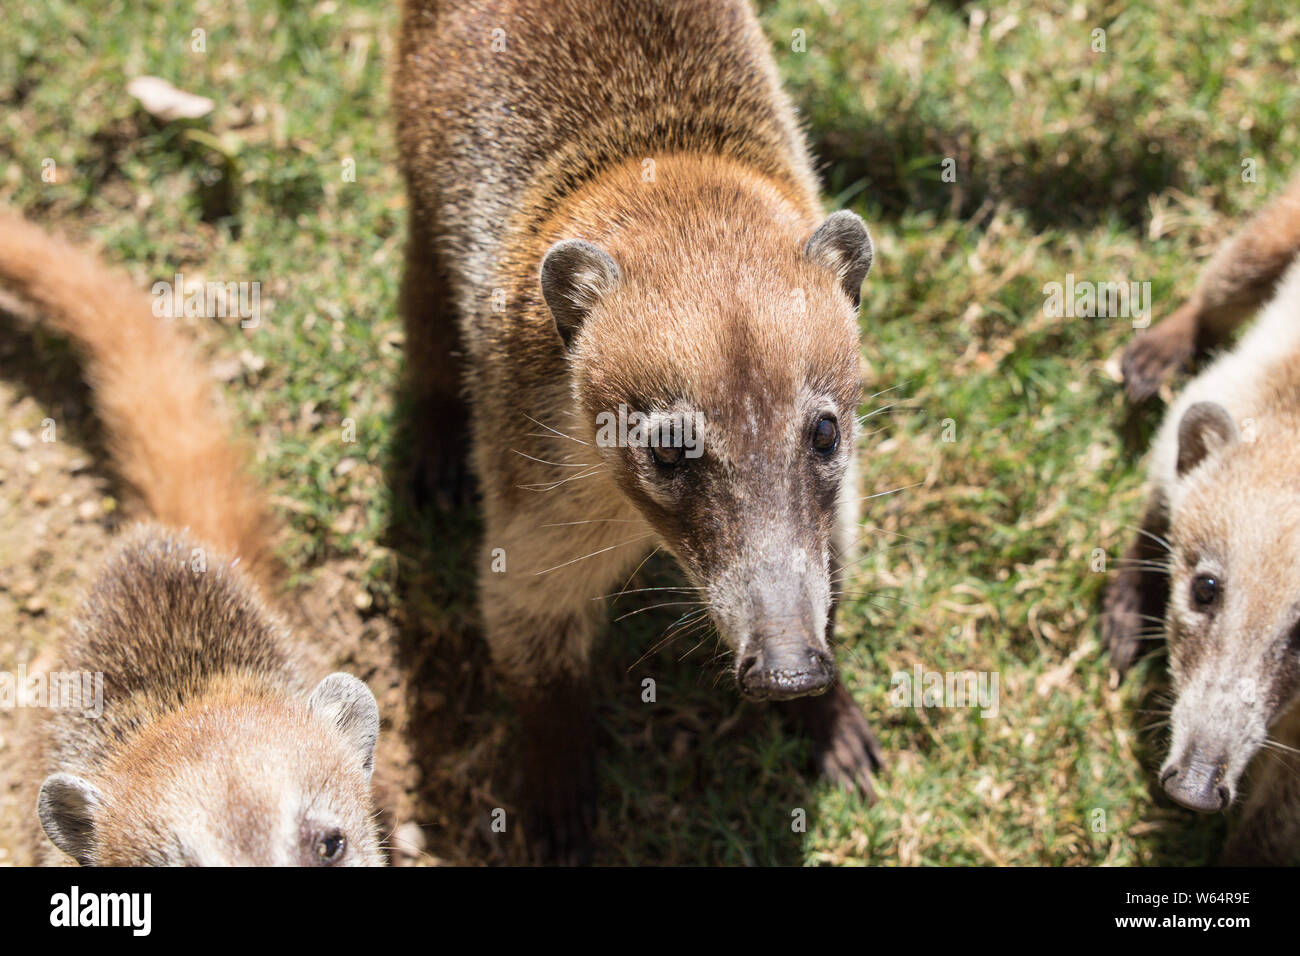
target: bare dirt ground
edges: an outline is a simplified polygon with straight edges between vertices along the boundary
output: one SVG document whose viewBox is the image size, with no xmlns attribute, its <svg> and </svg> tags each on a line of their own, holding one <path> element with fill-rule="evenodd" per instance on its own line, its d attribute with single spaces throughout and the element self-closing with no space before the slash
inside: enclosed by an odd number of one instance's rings
<svg viewBox="0 0 1300 956">
<path fill-rule="evenodd" d="M 42 652 L 68 616 L 110 542 L 117 506 L 109 481 L 95 465 L 97 433 L 76 368 L 65 349 L 31 334 L 7 313 L 0 313 L 0 462 L 0 670 L 18 674 Z M 34 812 L 20 804 L 18 792 L 18 711 L 0 707 L 0 863 L 25 863 L 18 838 Z"/>
</svg>

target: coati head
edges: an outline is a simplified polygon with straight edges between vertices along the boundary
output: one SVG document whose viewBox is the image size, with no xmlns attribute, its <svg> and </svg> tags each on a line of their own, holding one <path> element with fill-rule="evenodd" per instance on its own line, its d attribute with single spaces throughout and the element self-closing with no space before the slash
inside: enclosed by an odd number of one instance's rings
<svg viewBox="0 0 1300 956">
<path fill-rule="evenodd" d="M 305 701 L 234 685 L 203 697 L 146 725 L 93 781 L 67 773 L 50 774 L 40 789 L 37 811 L 46 834 L 60 850 L 84 865 L 128 866 L 133 865 L 383 865 L 370 810 L 370 780 L 380 720 L 375 699 L 363 682 L 339 672 L 324 679 Z"/>
<path fill-rule="evenodd" d="M 1190 405 L 1178 423 L 1176 482 L 1170 490 L 1170 593 L 1166 621 L 1173 684 L 1177 697 L 1172 713 L 1173 744 L 1159 775 L 1164 790 L 1180 804 L 1206 813 L 1224 810 L 1234 801 L 1242 772 L 1266 741 L 1269 728 L 1300 696 L 1300 501 L 1290 469 L 1278 465 L 1294 457 L 1294 430 L 1252 426 L 1244 436 L 1223 406 L 1211 401 Z"/>
<path fill-rule="evenodd" d="M 769 209 L 735 217 L 717 213 L 718 204 L 700 202 L 668 213 L 669 229 L 616 232 L 602 246 L 576 239 L 553 244 L 540 266 L 541 289 L 570 362 L 574 393 L 603 465 L 701 593 L 717 628 L 735 656 L 735 675 L 742 693 L 751 698 L 789 698 L 821 693 L 832 685 L 836 671 L 826 635 L 831 605 L 832 539 L 840 496 L 856 494 L 846 481 L 855 443 L 860 385 L 857 315 L 860 287 L 872 263 L 873 245 L 861 218 L 845 210 L 832 215 L 810 235 L 793 216 Z M 636 414 L 642 433 L 629 426 L 625 442 L 611 442 L 598 425 Z"/>
</svg>

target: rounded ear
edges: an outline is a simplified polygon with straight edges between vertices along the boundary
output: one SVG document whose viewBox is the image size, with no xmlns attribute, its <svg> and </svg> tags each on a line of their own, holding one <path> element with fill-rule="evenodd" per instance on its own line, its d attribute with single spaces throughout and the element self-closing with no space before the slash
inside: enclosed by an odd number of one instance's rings
<svg viewBox="0 0 1300 956">
<path fill-rule="evenodd" d="M 366 684 L 350 674 L 338 672 L 323 679 L 312 692 L 308 702 L 309 710 L 338 731 L 361 755 L 364 770 L 368 776 L 373 772 L 375 748 L 379 732 L 380 721 L 379 710 L 374 696 Z"/>
<path fill-rule="evenodd" d="M 1207 401 L 1191 405 L 1184 414 L 1178 426 L 1177 473 L 1179 477 L 1185 475 L 1209 456 L 1230 446 L 1238 440 L 1237 428 L 1226 408 L 1217 402 Z"/>
<path fill-rule="evenodd" d="M 570 347 L 579 328 L 599 298 L 617 286 L 621 278 L 619 267 L 609 255 L 599 247 L 583 240 L 573 239 L 558 242 L 551 247 L 543 258 L 540 271 L 540 280 L 543 296 L 555 322 L 557 331 L 566 348 Z"/>
<path fill-rule="evenodd" d="M 101 790 L 82 778 L 64 772 L 47 776 L 40 789 L 37 802 L 37 814 L 45 832 L 57 848 L 83 865 L 91 864 L 95 840 L 95 813 L 105 800 Z"/>
<path fill-rule="evenodd" d="M 809 261 L 830 269 L 836 274 L 855 308 L 859 305 L 861 286 L 871 267 L 874 255 L 874 247 L 865 223 L 858 215 L 847 210 L 832 213 L 814 233 L 805 247 L 805 256 Z"/>
</svg>

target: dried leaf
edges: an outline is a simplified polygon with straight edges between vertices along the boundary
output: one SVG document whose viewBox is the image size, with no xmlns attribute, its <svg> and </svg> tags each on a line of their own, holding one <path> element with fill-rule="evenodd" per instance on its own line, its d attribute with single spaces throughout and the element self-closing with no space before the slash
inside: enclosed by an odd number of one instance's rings
<svg viewBox="0 0 1300 956">
<path fill-rule="evenodd" d="M 162 120 L 170 122 L 179 119 L 196 119 L 210 113 L 216 104 L 210 99 L 182 91 L 161 78 L 150 76 L 143 76 L 130 80 L 126 91 L 140 102 L 145 111 Z"/>
</svg>

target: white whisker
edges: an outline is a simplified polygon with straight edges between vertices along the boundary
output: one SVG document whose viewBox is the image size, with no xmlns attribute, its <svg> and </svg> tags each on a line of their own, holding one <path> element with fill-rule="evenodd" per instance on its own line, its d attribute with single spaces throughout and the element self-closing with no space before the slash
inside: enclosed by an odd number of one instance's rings
<svg viewBox="0 0 1300 956">
<path fill-rule="evenodd" d="M 598 550 L 544 570 L 534 573 L 538 575 L 544 574 L 573 564 L 589 558 L 646 538 L 652 536 L 653 532 L 647 532 L 626 541 Z"/>
</svg>

